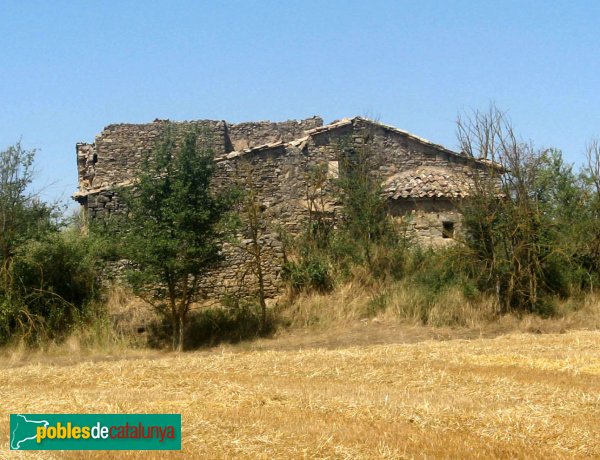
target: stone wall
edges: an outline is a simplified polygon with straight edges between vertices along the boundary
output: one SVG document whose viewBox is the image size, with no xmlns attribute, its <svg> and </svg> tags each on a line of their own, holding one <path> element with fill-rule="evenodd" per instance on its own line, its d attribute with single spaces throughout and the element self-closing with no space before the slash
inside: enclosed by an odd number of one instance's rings
<svg viewBox="0 0 600 460">
<path fill-rule="evenodd" d="M 250 173 L 265 208 L 265 218 L 269 223 L 269 236 L 273 242 L 279 241 L 277 230 L 282 229 L 289 235 L 297 234 L 304 226 L 308 218 L 307 189 L 307 174 L 313 166 L 322 165 L 329 171 L 334 164 L 336 173 L 344 163 L 342 145 L 348 151 L 365 149 L 375 157 L 376 173 L 382 180 L 396 173 L 425 165 L 445 168 L 459 174 L 473 175 L 474 163 L 468 159 L 459 158 L 450 152 L 438 152 L 434 147 L 426 146 L 402 135 L 377 128 L 357 130 L 352 124 L 335 130 L 314 134 L 302 145 L 289 145 L 254 151 L 220 161 L 217 179 L 221 184 L 231 183 L 232 177 L 240 178 Z M 444 236 L 444 223 L 451 224 L 454 237 L 462 233 L 461 217 L 453 202 L 447 199 L 394 201 L 390 203 L 390 211 L 394 216 L 407 218 L 410 234 L 421 244 L 439 246 L 452 244 L 453 238 Z M 281 252 L 272 256 L 273 270 L 268 275 L 270 292 L 277 292 L 280 281 L 282 256 Z M 330 176 L 329 182 L 323 187 L 328 210 L 332 211 L 335 219 L 337 206 L 334 190 L 334 176 Z M 229 271 L 229 282 L 235 282 L 235 277 L 230 274 L 243 271 L 244 263 L 238 252 L 238 256 L 228 256 L 229 265 L 221 267 L 225 272 Z"/>
<path fill-rule="evenodd" d="M 124 210 L 123 205 L 117 191 L 110 189 L 102 190 L 96 193 L 85 196 L 79 201 L 86 210 L 89 219 L 102 218 L 107 217 L 114 213 L 122 213 Z"/>
<path fill-rule="evenodd" d="M 455 203 L 447 199 L 418 199 L 416 200 L 392 200 L 388 203 L 390 214 L 406 225 L 407 236 L 422 245 L 429 247 L 441 247 L 453 244 L 456 239 L 464 235 L 464 231 L 462 223 L 462 216 Z"/>
<path fill-rule="evenodd" d="M 353 136 L 357 146 L 368 145 L 369 151 L 378 157 L 377 164 L 382 180 L 396 173 L 424 166 L 439 167 L 445 168 L 456 173 L 471 176 L 476 170 L 484 173 L 488 170 L 486 166 L 471 159 L 436 145 L 395 129 L 371 123 L 366 120 L 359 119 L 355 124 L 355 128 Z"/>
<path fill-rule="evenodd" d="M 342 173 L 346 157 L 364 151 L 372 161 L 373 171 L 382 181 L 400 172 L 423 166 L 432 166 L 468 176 L 477 170 L 485 171 L 484 165 L 396 129 L 361 119 L 346 120 L 323 127 L 321 119 L 317 117 L 300 122 L 269 123 L 265 122 L 230 125 L 224 122 L 194 122 L 212 134 L 211 141 L 218 156 L 214 187 L 249 186 L 245 178 L 249 178 L 264 208 L 264 225 L 261 242 L 265 251 L 266 290 L 269 297 L 279 293 L 284 253 L 280 233 L 295 235 L 303 228 L 309 216 L 308 194 L 310 190 L 309 171 L 320 165 L 327 170 L 328 180 L 315 192 L 324 198 L 325 209 L 334 220 L 339 213 L 333 178 Z M 166 124 L 158 122 L 146 125 L 110 125 L 96 140 L 95 146 L 78 144 L 78 162 L 82 182 L 96 154 L 94 186 L 102 187 L 82 194 L 78 198 L 92 219 L 123 211 L 120 199 L 111 186 L 131 179 L 144 153 L 150 150 Z M 452 224 L 452 231 L 460 234 L 460 214 L 449 199 L 408 200 L 390 201 L 390 212 L 397 217 L 409 215 L 411 230 L 420 242 L 427 244 L 447 244 L 453 238 L 444 238 L 444 225 Z M 212 271 L 203 286 L 208 296 L 218 296 L 227 293 L 237 296 L 253 292 L 257 286 L 251 257 L 246 248 L 252 242 L 241 231 L 237 243 L 223 245 L 224 262 Z M 237 151 L 227 154 L 236 145 Z M 239 151 L 247 146 L 251 150 Z M 267 142 L 275 145 L 263 146 Z"/>
<path fill-rule="evenodd" d="M 307 131 L 314 129 L 323 125 L 323 120 L 319 117 L 314 117 L 303 120 L 291 120 L 277 123 L 268 121 L 258 122 L 250 122 L 227 125 L 227 133 L 229 141 L 229 149 L 226 151 L 239 151 L 257 146 L 279 142 L 289 142 L 295 139 L 305 136 Z"/>
<path fill-rule="evenodd" d="M 80 191 L 88 189 L 93 187 L 93 183 L 96 175 L 95 168 L 97 161 L 97 156 L 94 144 L 78 143 L 76 146 L 77 168 L 78 170 L 79 188 Z"/>
<path fill-rule="evenodd" d="M 267 122 L 257 122 L 230 124 L 224 121 L 205 120 L 171 123 L 167 120 L 157 120 L 153 123 L 141 124 L 115 124 L 107 126 L 96 139 L 94 144 L 81 143 L 76 145 L 80 190 L 109 186 L 125 182 L 131 179 L 139 168 L 144 156 L 153 150 L 167 126 L 172 125 L 176 134 L 181 138 L 182 134 L 193 128 L 198 132 L 200 144 L 211 150 L 217 156 L 233 151 L 279 141 L 286 142 L 305 135 L 306 131 L 322 125 L 323 121 L 318 116 L 299 121 L 293 120 L 279 123 Z"/>
</svg>

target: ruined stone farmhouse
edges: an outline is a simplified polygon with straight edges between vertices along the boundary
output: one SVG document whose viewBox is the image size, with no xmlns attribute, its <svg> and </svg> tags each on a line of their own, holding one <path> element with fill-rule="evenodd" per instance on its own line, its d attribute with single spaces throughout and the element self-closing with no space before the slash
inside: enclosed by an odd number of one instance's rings
<svg viewBox="0 0 600 460">
<path fill-rule="evenodd" d="M 215 155 L 217 170 L 214 180 L 216 185 L 240 184 L 240 179 L 250 173 L 264 210 L 265 228 L 262 242 L 266 251 L 267 295 L 275 296 L 280 288 L 283 258 L 282 233 L 295 235 L 313 212 L 324 212 L 336 216 L 336 200 L 332 185 L 343 170 L 345 156 L 358 151 L 367 152 L 373 171 L 382 183 L 389 211 L 392 215 L 405 220 L 415 241 L 429 245 L 444 245 L 461 232 L 461 221 L 458 203 L 469 195 L 474 175 L 486 172 L 490 165 L 391 126 L 359 117 L 344 119 L 325 125 L 320 117 L 314 117 L 300 121 L 232 123 L 209 120 L 175 123 L 179 128 L 196 128 Z M 118 192 L 119 187 L 130 186 L 145 156 L 150 154 L 170 121 L 156 120 L 147 124 L 116 124 L 107 126 L 96 138 L 94 143 L 77 143 L 76 148 L 79 182 L 79 190 L 73 195 L 91 219 L 96 219 L 124 211 Z M 243 246 L 250 243 L 241 233 L 238 244 L 223 244 L 225 259 L 206 281 L 206 294 L 210 296 L 249 290 L 254 283 L 248 266 L 250 258 Z M 324 172 L 324 183 L 311 183 L 310 174 L 316 167 Z M 311 201 L 311 194 L 320 196 L 320 208 Z"/>
</svg>

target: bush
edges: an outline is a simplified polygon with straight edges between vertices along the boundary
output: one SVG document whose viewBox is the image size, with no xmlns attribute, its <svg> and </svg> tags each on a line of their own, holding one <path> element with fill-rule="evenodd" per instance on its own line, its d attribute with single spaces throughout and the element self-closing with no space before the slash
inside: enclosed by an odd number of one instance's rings
<svg viewBox="0 0 600 460">
<path fill-rule="evenodd" d="M 98 242 L 94 238 L 82 235 L 73 230 L 50 234 L 39 240 L 31 240 L 20 247 L 12 262 L 10 270 L 10 288 L 3 292 L 0 307 L 0 342 L 5 343 L 14 335 L 27 336 L 29 341 L 64 338 L 76 325 L 87 320 L 96 313 L 93 306 L 99 291 Z"/>
<path fill-rule="evenodd" d="M 458 289 L 465 298 L 471 300 L 475 298 L 479 293 L 476 283 L 468 274 L 464 262 L 464 255 L 461 248 L 452 247 L 444 249 L 426 249 L 416 248 L 408 253 L 407 269 L 408 279 L 428 296 L 434 302 L 437 296 L 450 289 Z"/>
<path fill-rule="evenodd" d="M 283 279 L 287 281 L 293 293 L 298 293 L 305 290 L 313 290 L 319 292 L 326 292 L 331 290 L 333 286 L 333 282 L 328 265 L 324 260 L 313 257 L 301 258 L 299 262 L 293 262 L 289 261 L 284 264 L 282 275 Z"/>
</svg>

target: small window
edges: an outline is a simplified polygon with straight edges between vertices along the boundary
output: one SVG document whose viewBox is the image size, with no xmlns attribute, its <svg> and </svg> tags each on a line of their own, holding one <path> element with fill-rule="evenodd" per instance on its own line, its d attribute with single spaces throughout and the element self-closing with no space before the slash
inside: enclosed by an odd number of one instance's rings
<svg viewBox="0 0 600 460">
<path fill-rule="evenodd" d="M 442 237 L 445 238 L 454 238 L 454 222 L 453 222 L 446 221 L 442 222 L 443 227 L 442 230 Z"/>
</svg>

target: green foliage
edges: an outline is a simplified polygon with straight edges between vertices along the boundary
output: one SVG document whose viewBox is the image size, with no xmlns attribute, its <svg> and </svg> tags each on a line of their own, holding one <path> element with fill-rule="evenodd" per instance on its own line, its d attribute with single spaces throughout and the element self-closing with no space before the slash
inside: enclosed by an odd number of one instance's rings
<svg viewBox="0 0 600 460">
<path fill-rule="evenodd" d="M 369 257 L 368 243 L 379 242 L 391 234 L 391 223 L 387 211 L 386 201 L 382 194 L 382 187 L 380 181 L 375 172 L 374 156 L 370 147 L 365 145 L 355 146 L 346 142 L 339 145 L 342 157 L 340 175 L 337 182 L 340 192 L 343 218 L 341 226 L 343 231 L 353 240 L 357 243 L 365 245 L 367 258 Z"/>
<path fill-rule="evenodd" d="M 42 342 L 46 339 L 61 339 L 77 324 L 86 319 L 97 292 L 97 273 L 91 240 L 73 231 L 60 232 L 57 216 L 57 207 L 42 202 L 30 191 L 33 175 L 34 150 L 27 151 L 18 143 L 0 152 L 0 344 L 16 338 L 24 338 L 30 343 Z"/>
<path fill-rule="evenodd" d="M 83 306 L 97 295 L 97 264 L 95 243 L 92 238 L 80 235 L 73 231 L 65 231 L 58 233 L 51 234 L 39 241 L 32 240 L 22 247 L 14 262 L 13 275 L 25 296 L 31 293 L 38 292 L 45 293 L 71 305 Z M 27 303 L 32 307 L 37 304 L 35 300 Z"/>
<path fill-rule="evenodd" d="M 53 218 L 55 209 L 48 205 L 39 201 L 34 193 L 29 192 L 30 185 L 33 179 L 33 164 L 35 156 L 35 150 L 25 150 L 19 142 L 0 152 L 0 281 L 4 290 L 9 289 L 9 275 L 10 265 L 18 247 L 23 243 L 56 228 Z"/>
<path fill-rule="evenodd" d="M 400 237 L 390 239 L 373 244 L 369 252 L 370 256 L 368 267 L 371 274 L 376 280 L 387 280 L 392 281 L 404 278 L 407 274 L 410 257 L 410 251 L 406 241 Z"/>
<path fill-rule="evenodd" d="M 395 224 L 389 215 L 379 179 L 376 175 L 375 156 L 368 145 L 354 144 L 349 140 L 344 140 L 337 145 L 340 162 L 340 177 L 336 180 L 327 179 L 325 165 L 318 164 L 311 168 L 307 177 L 307 201 L 309 205 L 309 217 L 305 230 L 290 246 L 295 257 L 284 265 L 283 276 L 294 294 L 303 291 L 327 292 L 331 290 L 337 282 L 347 281 L 353 277 L 357 267 L 365 267 L 374 279 L 400 279 L 404 274 L 408 241 L 404 229 Z M 325 193 L 332 193 L 341 206 L 339 221 L 335 222 L 326 211 Z"/>
<path fill-rule="evenodd" d="M 30 240 L 20 246 L 14 257 L 9 271 L 10 289 L 4 292 L 0 309 L 0 342 L 6 342 L 13 336 L 22 336 L 30 342 L 38 342 L 48 339 L 62 339 L 78 326 L 97 314 L 97 301 L 99 289 L 98 274 L 99 270 L 98 243 L 94 238 L 82 235 L 74 230 L 48 234 L 37 240 Z"/>
<path fill-rule="evenodd" d="M 319 292 L 328 292 L 333 286 L 333 281 L 326 259 L 316 257 L 312 256 L 303 257 L 297 262 L 287 261 L 284 265 L 282 275 L 283 279 L 288 283 L 293 293 L 297 293 L 308 290 Z"/>
<path fill-rule="evenodd" d="M 195 131 L 177 133 L 171 125 L 151 155 L 145 158 L 144 164 L 132 190 L 122 190 L 124 202 L 129 211 L 128 215 L 121 223 L 121 245 L 123 256 L 136 265 L 137 269 L 130 277 L 133 287 L 173 323 L 173 347 L 182 350 L 185 323 L 191 304 L 202 295 L 200 284 L 208 269 L 220 261 L 220 243 L 227 233 L 224 223 L 228 212 L 233 206 L 232 194 L 227 193 L 215 194 L 209 186 L 215 170 L 212 152 Z"/>
<path fill-rule="evenodd" d="M 492 109 L 489 115 L 477 112 L 474 120 L 462 126 L 464 151 L 473 145 L 479 145 L 479 156 L 494 159 L 504 167 L 505 173 L 499 176 L 498 171 L 490 168 L 487 173 L 478 178 L 473 196 L 463 206 L 464 223 L 467 231 L 463 252 L 466 263 L 463 267 L 465 273 L 477 283 L 479 289 L 495 296 L 500 311 L 514 310 L 550 314 L 554 296 L 567 297 L 596 282 L 598 276 L 597 251 L 600 231 L 592 203 L 597 195 L 573 170 L 572 166 L 564 162 L 561 152 L 553 149 L 536 150 L 529 144 L 519 143 L 503 114 Z"/>
<path fill-rule="evenodd" d="M 407 279 L 414 285 L 416 290 L 420 290 L 426 302 L 433 305 L 447 292 L 451 290 L 458 290 L 466 300 L 474 300 L 479 294 L 479 290 L 467 271 L 467 265 L 464 260 L 464 254 L 461 248 L 451 247 L 444 249 L 427 249 L 415 248 L 410 254 L 407 265 Z"/>
</svg>

